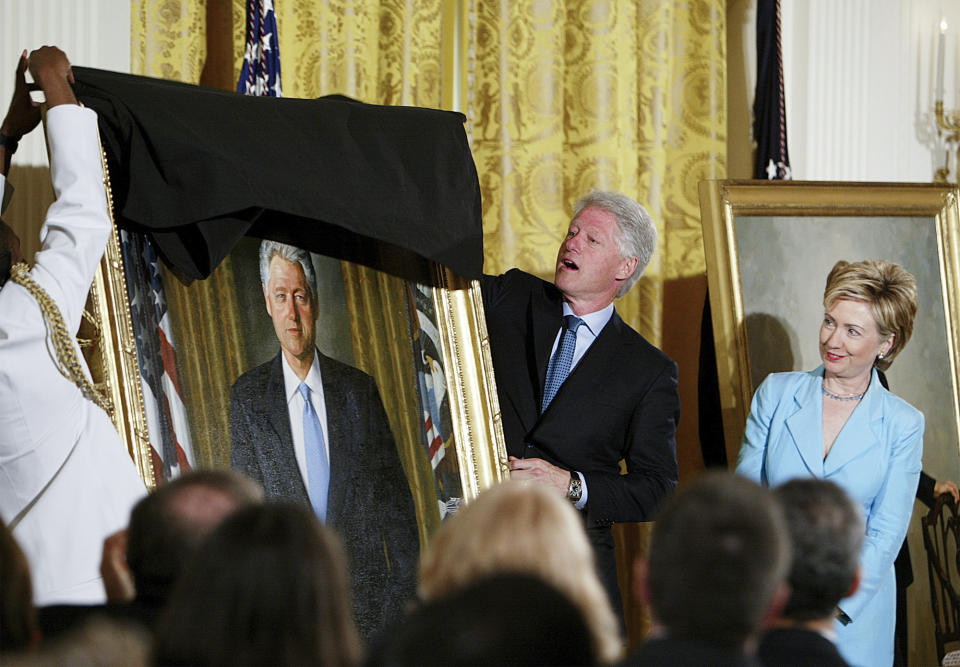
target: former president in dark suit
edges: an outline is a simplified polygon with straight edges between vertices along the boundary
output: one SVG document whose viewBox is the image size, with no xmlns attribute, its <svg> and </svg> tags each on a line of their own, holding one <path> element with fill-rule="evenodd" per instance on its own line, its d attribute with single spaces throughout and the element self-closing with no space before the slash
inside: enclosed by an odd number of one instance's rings
<svg viewBox="0 0 960 667">
<path fill-rule="evenodd" d="M 586 526 L 597 557 L 599 571 L 616 610 L 621 611 L 611 526 L 614 522 L 649 521 L 660 503 L 678 484 L 675 435 L 679 412 L 676 364 L 621 320 L 613 308 L 613 299 L 626 293 L 641 276 L 654 251 L 657 230 L 646 211 L 633 200 L 619 193 L 594 192 L 580 200 L 558 253 L 553 284 L 517 270 L 483 280 L 483 297 L 507 450 L 513 478 L 540 480 L 568 496 L 585 515 Z M 544 400 L 549 365 L 570 330 L 564 328 L 564 315 L 575 315 L 584 321 L 575 331 L 576 343 L 570 372 L 552 400 Z M 626 474 L 620 474 L 619 461 L 626 463 Z"/>
<path fill-rule="evenodd" d="M 310 506 L 326 524 L 339 532 L 348 553 L 357 623 L 362 635 L 369 638 L 403 610 L 404 602 L 413 597 L 419 552 L 418 532 L 412 498 L 375 381 L 367 373 L 320 354 L 315 345 L 317 306 L 315 274 L 307 251 L 271 241 L 263 241 L 260 251 L 260 272 L 265 301 L 282 349 L 275 358 L 241 375 L 232 388 L 230 421 L 232 442 L 231 465 L 261 483 L 268 499 L 292 500 Z"/>
</svg>

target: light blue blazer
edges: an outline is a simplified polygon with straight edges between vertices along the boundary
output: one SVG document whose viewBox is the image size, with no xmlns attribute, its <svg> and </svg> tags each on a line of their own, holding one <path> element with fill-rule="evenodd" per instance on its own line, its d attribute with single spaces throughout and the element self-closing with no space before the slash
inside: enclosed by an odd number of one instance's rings
<svg viewBox="0 0 960 667">
<path fill-rule="evenodd" d="M 755 393 L 738 459 L 737 472 L 768 486 L 776 486 L 798 477 L 815 477 L 835 482 L 864 508 L 866 537 L 861 556 L 861 583 L 858 591 L 838 605 L 853 621 L 845 627 L 836 623 L 838 647 L 846 661 L 854 666 L 892 665 L 895 616 L 895 579 L 893 563 L 905 537 L 913 507 L 921 465 L 924 418 L 921 412 L 883 388 L 874 369 L 868 390 L 843 427 L 825 460 L 822 453 L 823 366 L 813 371 L 770 374 Z"/>
</svg>

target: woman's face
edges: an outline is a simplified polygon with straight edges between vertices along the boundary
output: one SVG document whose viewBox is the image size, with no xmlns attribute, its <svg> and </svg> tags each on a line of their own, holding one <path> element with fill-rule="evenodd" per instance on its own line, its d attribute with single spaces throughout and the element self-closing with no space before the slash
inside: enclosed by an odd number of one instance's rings
<svg viewBox="0 0 960 667">
<path fill-rule="evenodd" d="M 825 370 L 829 375 L 848 379 L 855 379 L 869 373 L 878 354 L 888 352 L 893 340 L 881 340 L 871 309 L 866 302 L 848 299 L 837 299 L 825 313 L 820 332 L 820 351 Z"/>
</svg>

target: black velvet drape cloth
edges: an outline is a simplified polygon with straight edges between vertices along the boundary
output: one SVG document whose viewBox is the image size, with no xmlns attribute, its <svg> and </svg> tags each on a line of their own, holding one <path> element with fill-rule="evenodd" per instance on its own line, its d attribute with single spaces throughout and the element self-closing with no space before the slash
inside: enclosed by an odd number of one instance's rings
<svg viewBox="0 0 960 667">
<path fill-rule="evenodd" d="M 385 270 L 404 264 L 411 254 L 437 262 L 468 278 L 478 277 L 483 266 L 480 189 L 461 114 L 431 109 L 369 105 L 337 96 L 313 100 L 255 97 L 169 81 L 74 66 L 79 101 L 98 112 L 102 143 L 107 151 L 116 219 L 119 226 L 149 233 L 169 265 L 183 280 L 206 278 L 243 235 L 272 238 L 335 257 L 371 263 L 369 247 L 375 246 Z"/>
</svg>

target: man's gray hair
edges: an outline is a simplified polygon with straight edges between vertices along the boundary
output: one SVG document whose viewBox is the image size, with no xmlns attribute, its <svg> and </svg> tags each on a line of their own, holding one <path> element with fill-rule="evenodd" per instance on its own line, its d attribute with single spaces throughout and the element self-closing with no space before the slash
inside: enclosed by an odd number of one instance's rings
<svg viewBox="0 0 960 667">
<path fill-rule="evenodd" d="M 574 207 L 574 213 L 571 222 L 586 208 L 595 208 L 603 210 L 613 215 L 617 223 L 619 232 L 617 236 L 618 247 L 622 258 L 638 257 L 637 267 L 631 276 L 623 281 L 617 293 L 617 297 L 625 295 L 641 277 L 651 259 L 656 247 L 657 231 L 653 220 L 645 208 L 631 198 L 621 193 L 609 191 L 594 191 L 579 199 Z"/>
<path fill-rule="evenodd" d="M 278 256 L 288 261 L 300 264 L 302 268 L 311 298 L 317 298 L 316 278 L 311 257 L 308 251 L 298 247 L 274 241 L 265 240 L 261 243 L 259 255 L 259 269 L 261 282 L 266 288 L 269 278 L 270 263 L 274 256 Z"/>
</svg>

